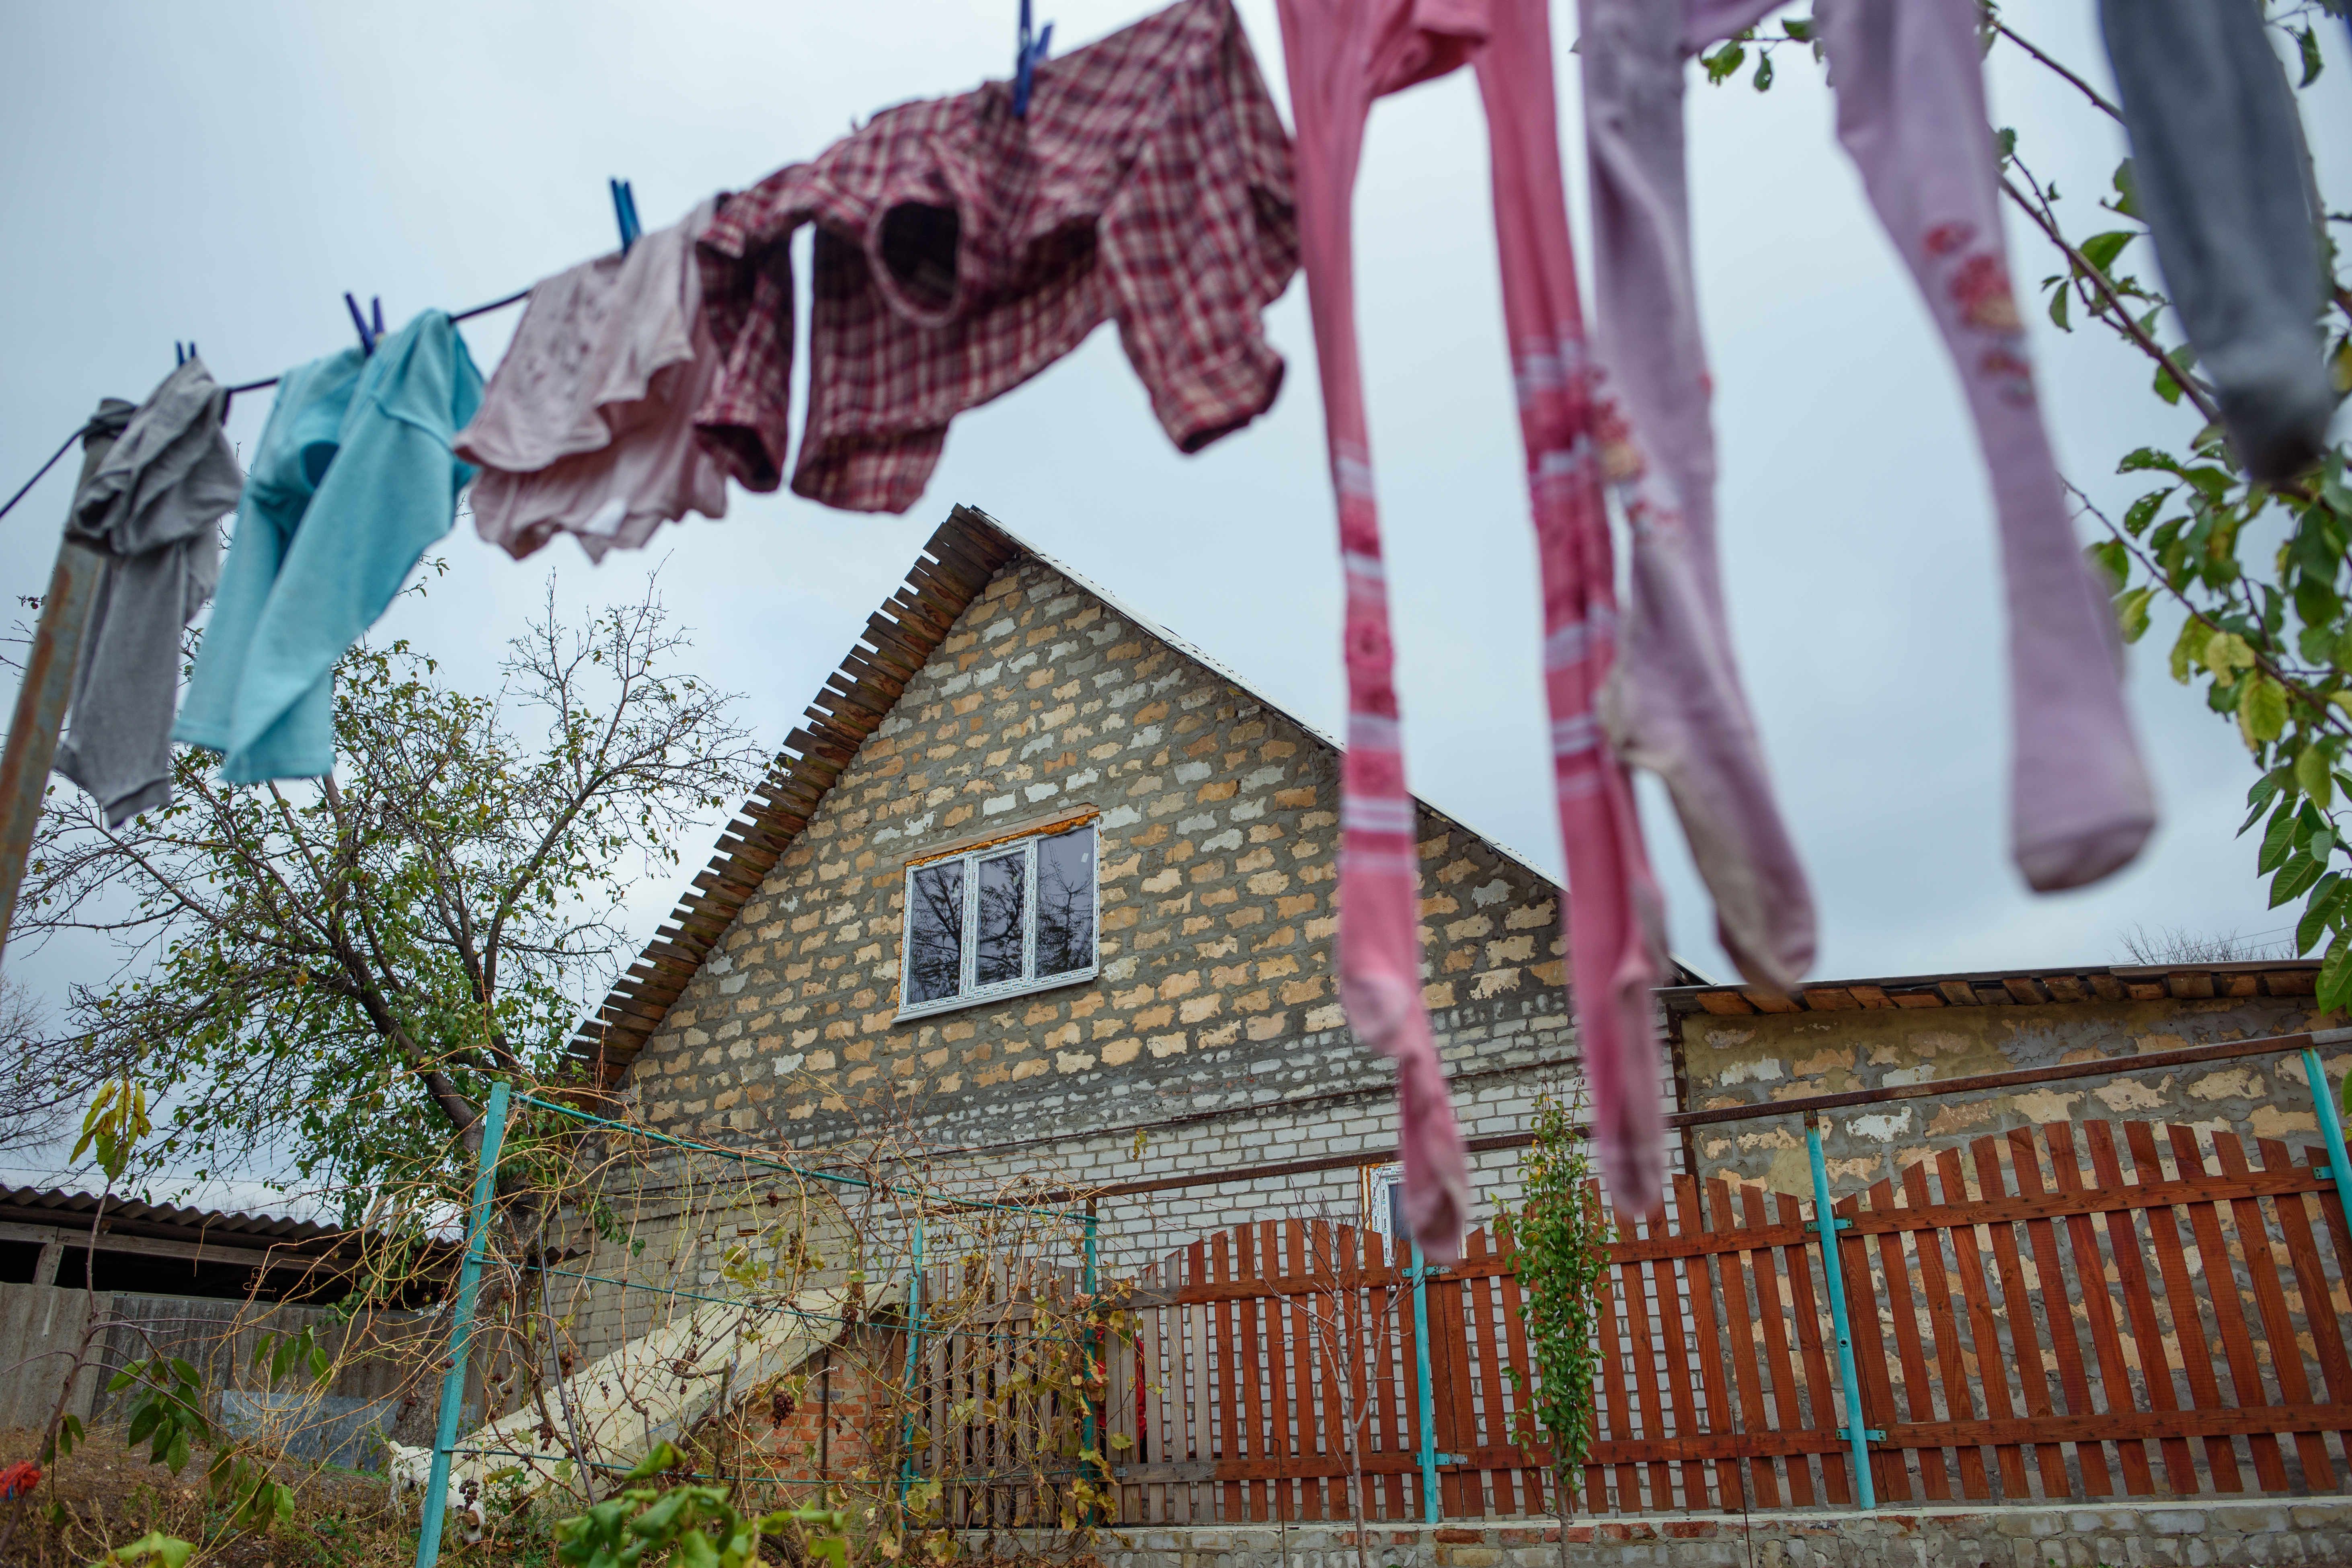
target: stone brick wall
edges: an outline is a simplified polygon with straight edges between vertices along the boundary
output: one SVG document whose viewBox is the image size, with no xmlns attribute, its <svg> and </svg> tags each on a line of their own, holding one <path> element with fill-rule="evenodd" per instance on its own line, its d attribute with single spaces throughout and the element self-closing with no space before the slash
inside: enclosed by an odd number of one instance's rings
<svg viewBox="0 0 2352 1568">
<path fill-rule="evenodd" d="M 1339 758 L 1325 742 L 1037 558 L 1020 556 L 976 599 L 851 764 L 646 1046 L 626 1089 L 653 1126 L 679 1135 L 817 1152 L 869 1138 L 913 1141 L 974 1175 L 1031 1168 L 1094 1182 L 1166 1174 L 1185 1164 L 1384 1146 L 1390 1069 L 1352 1043 L 1333 990 Z M 1084 806 L 1098 810 L 1099 980 L 903 1023 L 897 1016 L 905 861 L 1024 819 Z M 1516 1128 L 1535 1079 L 1572 1067 L 1556 890 L 1543 877 L 1426 808 L 1421 839 L 1429 999 L 1448 1060 L 1471 1074 L 1474 1126 Z"/>
<path fill-rule="evenodd" d="M 1680 1019 L 1681 1056 L 1691 1109 L 1767 1103 L 1814 1095 L 2159 1051 L 2303 1030 L 2315 1019 L 2309 997 L 2260 996 L 1777 1013 L 1727 1018 L 1697 1013 Z M 1924 1099 L 1830 1112 L 1824 1131 L 1824 1153 L 1833 1188 L 1840 1195 L 1885 1178 L 1932 1152 L 2015 1128 L 2071 1120 L 2161 1121 L 2315 1144 L 2318 1126 L 2300 1058 L 2287 1056 L 2069 1080 L 2025 1089 Z M 1728 1176 L 1811 1198 L 1802 1122 L 1792 1116 L 1693 1130 L 1690 1140 L 1696 1168 L 1705 1176 Z M 2322 1053 L 2339 1082 L 2352 1051 Z"/>
</svg>

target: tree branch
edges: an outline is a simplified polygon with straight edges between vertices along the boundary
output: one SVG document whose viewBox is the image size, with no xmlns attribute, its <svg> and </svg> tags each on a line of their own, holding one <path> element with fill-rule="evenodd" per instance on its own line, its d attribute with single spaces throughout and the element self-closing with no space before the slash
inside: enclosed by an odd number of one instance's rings
<svg viewBox="0 0 2352 1568">
<path fill-rule="evenodd" d="M 2121 111 L 2079 75 L 2009 26 L 2006 23 L 1996 18 L 1993 23 L 1994 30 L 2074 87 L 2097 108 L 2119 123 L 2124 120 Z"/>
</svg>

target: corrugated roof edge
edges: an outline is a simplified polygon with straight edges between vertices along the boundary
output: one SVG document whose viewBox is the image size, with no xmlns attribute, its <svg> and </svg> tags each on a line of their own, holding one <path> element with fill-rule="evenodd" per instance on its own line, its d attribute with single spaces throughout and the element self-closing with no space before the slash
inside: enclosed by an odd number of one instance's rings
<svg viewBox="0 0 2352 1568">
<path fill-rule="evenodd" d="M 2312 960 L 2265 960 L 2180 965 L 2083 965 L 1832 981 L 1808 984 L 1790 995 L 1755 985 L 1692 985 L 1660 991 L 1660 1001 L 1671 1015 L 1751 1016 L 1759 1014 L 1882 1009 L 2288 996 L 2312 997 L 2320 963 Z"/>
<path fill-rule="evenodd" d="M 100 1234 L 119 1234 L 161 1239 L 196 1241 L 233 1239 L 244 1246 L 288 1247 L 310 1254 L 331 1250 L 350 1237 L 341 1227 L 282 1216 L 147 1203 L 120 1196 L 106 1197 Z M 17 1223 L 53 1224 L 87 1230 L 90 1220 L 100 1215 L 100 1195 L 66 1188 L 0 1187 L 0 1219 Z"/>
</svg>

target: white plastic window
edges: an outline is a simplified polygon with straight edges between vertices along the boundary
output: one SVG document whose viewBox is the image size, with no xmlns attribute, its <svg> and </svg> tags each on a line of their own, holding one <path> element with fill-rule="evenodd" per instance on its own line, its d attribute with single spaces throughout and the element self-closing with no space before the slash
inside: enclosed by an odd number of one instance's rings
<svg viewBox="0 0 2352 1568">
<path fill-rule="evenodd" d="M 1098 973 L 1096 829 L 1087 825 L 981 848 L 908 868 L 899 1016 L 921 1016 L 1091 979 Z"/>
<path fill-rule="evenodd" d="M 1364 1179 L 1365 1224 L 1371 1229 L 1392 1242 L 1410 1239 L 1410 1231 L 1403 1219 L 1403 1168 L 1402 1163 L 1391 1163 L 1367 1169 Z"/>
</svg>

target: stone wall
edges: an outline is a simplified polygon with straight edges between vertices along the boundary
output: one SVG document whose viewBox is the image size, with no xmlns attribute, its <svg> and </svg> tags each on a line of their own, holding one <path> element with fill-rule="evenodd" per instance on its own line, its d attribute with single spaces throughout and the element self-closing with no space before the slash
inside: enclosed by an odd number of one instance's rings
<svg viewBox="0 0 2352 1568">
<path fill-rule="evenodd" d="M 2352 1500 L 2325 1499 L 2156 1502 L 1793 1512 L 1571 1521 L 1563 1551 L 1559 1528 L 1531 1521 L 1515 1529 L 1464 1526 L 1371 1530 L 1362 1556 L 1348 1526 L 1139 1528 L 1099 1552 L 1105 1568 L 2139 1568 L 2144 1565 L 2221 1568 L 2352 1563 Z"/>
<path fill-rule="evenodd" d="M 1934 1082 L 1979 1074 L 2159 1051 L 2303 1030 L 2315 1019 L 2308 996 L 2252 996 L 1765 1013 L 1732 1017 L 1696 1013 L 1678 1017 L 1689 1108 L 1760 1104 L 1844 1090 Z M 2234 1130 L 2242 1135 L 2315 1142 L 2318 1126 L 2299 1057 L 2286 1056 L 2074 1079 L 2021 1089 L 1916 1100 L 1830 1112 L 1824 1131 L 1824 1152 L 1833 1189 L 1840 1194 L 1889 1177 L 1930 1153 L 2013 1128 L 2084 1120 L 2158 1121 Z M 1732 1177 L 1811 1198 L 1802 1122 L 1793 1116 L 1694 1129 L 1689 1138 L 1696 1167 L 1703 1175 Z M 2339 1082 L 2351 1051 L 2324 1053 Z"/>
<path fill-rule="evenodd" d="M 627 1090 L 651 1125 L 681 1135 L 817 1152 L 865 1138 L 897 1140 L 994 1168 L 1063 1166 L 1084 1179 L 1115 1179 L 1109 1150 L 1142 1132 L 1157 1175 L 1182 1162 L 1378 1141 L 1390 1068 L 1352 1043 L 1333 990 L 1339 759 L 1320 739 L 1043 563 L 1020 556 L 973 603 L 834 787 L 636 1059 Z M 1083 806 L 1099 811 L 1100 979 L 903 1023 L 897 1016 L 905 861 L 1024 819 Z M 1448 1059 L 1478 1068 L 1571 1063 L 1556 889 L 1541 876 L 1424 807 L 1421 840 L 1429 999 Z M 1271 1142 L 1155 1130 L 1307 1097 L 1320 1108 L 1288 1119 Z M 1074 1141 L 1049 1161 L 1037 1140 Z"/>
</svg>

